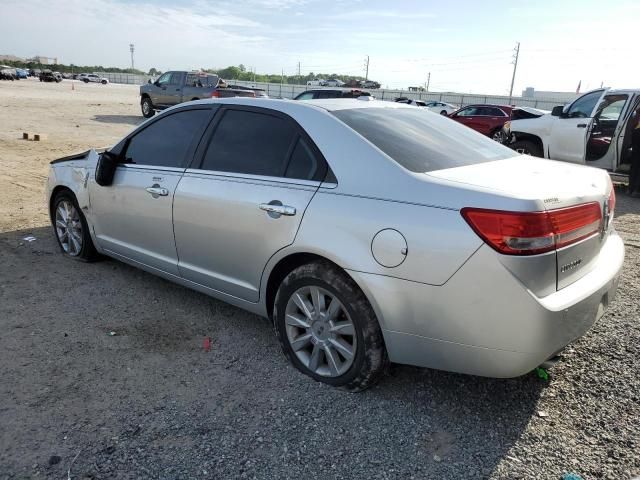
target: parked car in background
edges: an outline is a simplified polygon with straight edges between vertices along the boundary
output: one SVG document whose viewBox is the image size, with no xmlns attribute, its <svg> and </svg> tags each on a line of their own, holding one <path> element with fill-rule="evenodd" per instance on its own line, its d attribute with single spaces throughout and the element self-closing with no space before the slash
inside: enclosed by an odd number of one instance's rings
<svg viewBox="0 0 640 480">
<path fill-rule="evenodd" d="M 43 69 L 40 74 L 39 79 L 42 82 L 54 82 L 58 83 L 62 81 L 62 76 L 57 72 L 52 72 L 52 71 L 48 69 Z"/>
<path fill-rule="evenodd" d="M 86 74 L 82 73 L 84 74 L 80 74 L 76 77 L 78 81 L 82 81 L 85 83 L 100 83 L 104 85 L 108 84 L 109 80 L 105 77 L 101 77 L 95 74 Z"/>
<path fill-rule="evenodd" d="M 296 96 L 293 100 L 307 100 L 318 99 L 341 98 L 348 98 L 369 97 L 372 95 L 368 92 L 363 90 L 350 88 L 322 88 L 318 89 L 313 89 L 307 90 Z"/>
<path fill-rule="evenodd" d="M 101 253 L 271 319 L 284 353 L 296 368 L 318 381 L 353 391 L 368 387 L 380 377 L 389 361 L 489 377 L 514 377 L 532 371 L 585 333 L 613 302 L 624 257 L 624 244 L 613 227 L 615 195 L 609 176 L 602 170 L 525 157 L 444 117 L 395 103 L 351 100 L 288 101 L 228 98 L 182 104 L 137 127 L 102 155 L 93 150 L 52 162 L 47 187 L 50 217 L 61 252 L 71 259 L 89 261 Z"/>
<path fill-rule="evenodd" d="M 328 81 L 327 79 L 324 86 L 333 87 L 341 87 L 345 86 L 345 82 L 344 82 L 339 79 L 329 79 Z"/>
<path fill-rule="evenodd" d="M 450 118 L 477 131 L 491 138 L 496 141 L 501 142 L 504 140 L 503 126 L 510 118 L 513 107 L 505 105 L 496 105 L 482 104 L 480 105 L 470 105 L 459 109 L 449 115 Z"/>
<path fill-rule="evenodd" d="M 306 85 L 307 87 L 326 86 L 327 84 L 327 82 L 325 80 L 321 79 L 315 79 L 317 80 L 313 80 L 307 81 Z"/>
<path fill-rule="evenodd" d="M 598 89 L 586 93 L 566 106 L 556 106 L 552 112 L 532 118 L 514 119 L 505 126 L 505 142 L 512 148 L 521 153 L 558 160 L 584 164 L 606 169 L 612 172 L 624 173 L 628 171 L 632 153 L 631 147 L 632 135 L 631 115 L 640 105 L 640 90 Z"/>
<path fill-rule="evenodd" d="M 235 85 L 228 85 L 228 88 L 235 90 L 241 90 L 250 91 L 254 92 L 256 98 L 269 98 L 265 90 L 260 88 Z"/>
<path fill-rule="evenodd" d="M 420 100 L 412 99 L 405 97 L 399 97 L 394 100 L 399 103 L 404 103 L 413 105 L 425 108 L 443 115 L 447 115 L 459 109 L 456 106 L 442 102 L 436 101 Z"/>
<path fill-rule="evenodd" d="M 11 67 L 5 66 L 0 66 L 0 79 L 3 80 L 9 80 L 13 81 L 19 79 L 16 72 L 16 69 Z"/>
<path fill-rule="evenodd" d="M 381 87 L 380 83 L 374 81 L 368 80 L 363 82 L 362 82 L 361 86 L 364 88 L 373 89 L 378 89 Z"/>
<path fill-rule="evenodd" d="M 30 69 L 29 71 L 29 75 L 33 77 L 39 77 L 40 73 L 41 73 L 41 69 Z"/>
<path fill-rule="evenodd" d="M 256 97 L 255 91 L 246 87 L 238 88 L 231 88 L 217 75 L 204 72 L 169 71 L 163 74 L 153 83 L 149 79 L 149 83 L 140 87 L 140 98 L 142 114 L 146 118 L 152 117 L 158 111 L 187 101 L 211 98 L 240 97 Z"/>
<path fill-rule="evenodd" d="M 27 70 L 19 68 L 15 68 L 17 79 L 25 79 L 29 77 L 29 73 Z"/>
</svg>

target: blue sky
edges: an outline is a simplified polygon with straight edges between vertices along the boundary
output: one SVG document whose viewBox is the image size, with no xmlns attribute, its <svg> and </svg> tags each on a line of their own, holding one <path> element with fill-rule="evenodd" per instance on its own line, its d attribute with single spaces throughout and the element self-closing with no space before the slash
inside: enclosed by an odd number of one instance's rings
<svg viewBox="0 0 640 480">
<path fill-rule="evenodd" d="M 631 0 L 609 1 L 495 1 L 341 0 L 235 0 L 226 2 L 194 0 L 1 0 L 0 15 L 3 20 L 2 53 L 23 56 L 42 55 L 59 57 L 62 63 L 97 64 L 126 67 L 129 63 L 129 43 L 135 43 L 137 68 L 186 69 L 243 64 L 260 72 L 295 74 L 299 60 L 303 73 L 320 71 L 363 75 L 365 55 L 370 55 L 369 77 L 396 89 L 425 83 L 431 71 L 431 90 L 499 94 L 508 93 L 512 70 L 511 55 L 517 41 L 521 42 L 521 53 L 514 93 L 532 85 L 538 90 L 573 91 L 581 80 L 583 91 L 603 84 L 616 87 L 640 87 L 640 2 Z"/>
</svg>

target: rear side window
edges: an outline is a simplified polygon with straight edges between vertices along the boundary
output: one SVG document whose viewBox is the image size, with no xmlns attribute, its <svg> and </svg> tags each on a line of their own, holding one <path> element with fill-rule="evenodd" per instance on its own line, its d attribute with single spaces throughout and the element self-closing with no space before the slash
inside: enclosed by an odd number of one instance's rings
<svg viewBox="0 0 640 480">
<path fill-rule="evenodd" d="M 266 114 L 240 110 L 227 110 L 214 132 L 203 160 L 202 169 L 207 170 L 266 176 L 283 176 L 296 131 L 291 123 L 282 118 Z"/>
<path fill-rule="evenodd" d="M 285 175 L 288 178 L 308 180 L 321 180 L 324 176 L 324 163 L 320 163 L 303 138 L 299 137 L 292 153 Z"/>
<path fill-rule="evenodd" d="M 296 100 L 308 100 L 313 99 L 314 95 L 314 93 L 312 92 L 304 92 L 296 97 Z"/>
<path fill-rule="evenodd" d="M 139 165 L 144 165 L 181 168 L 185 165 L 187 152 L 195 137 L 202 135 L 202 131 L 211 113 L 210 109 L 197 109 L 177 112 L 160 118 L 138 133 L 129 140 L 125 155 L 128 162 Z"/>
<path fill-rule="evenodd" d="M 365 138 L 406 169 L 415 172 L 425 172 L 509 158 L 517 155 L 514 151 L 444 116 L 432 114 L 421 109 L 403 108 L 360 108 L 333 111 L 331 113 Z"/>
</svg>

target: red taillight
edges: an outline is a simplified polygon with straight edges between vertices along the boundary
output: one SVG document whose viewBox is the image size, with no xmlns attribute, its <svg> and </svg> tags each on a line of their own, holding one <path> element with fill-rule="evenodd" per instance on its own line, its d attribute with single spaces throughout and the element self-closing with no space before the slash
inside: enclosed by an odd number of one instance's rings
<svg viewBox="0 0 640 480">
<path fill-rule="evenodd" d="M 211 98 L 220 98 L 220 92 L 218 90 L 214 90 L 211 95 Z"/>
<path fill-rule="evenodd" d="M 576 206 L 542 212 L 516 212 L 469 208 L 462 208 L 462 215 L 472 228 L 487 244 L 500 253 L 512 255 L 530 255 L 542 253 L 566 246 L 579 241 L 599 231 L 601 226 L 602 214 L 600 206 L 597 202 L 593 202 Z"/>
<path fill-rule="evenodd" d="M 608 201 L 608 211 L 610 215 L 614 213 L 616 203 L 616 199 L 615 190 L 613 186 L 614 185 L 611 185 L 611 189 Z"/>
</svg>

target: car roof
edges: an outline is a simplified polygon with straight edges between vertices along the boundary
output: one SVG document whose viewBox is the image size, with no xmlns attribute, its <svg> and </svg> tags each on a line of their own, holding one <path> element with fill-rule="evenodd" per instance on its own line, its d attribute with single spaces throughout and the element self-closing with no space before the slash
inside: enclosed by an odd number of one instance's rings
<svg viewBox="0 0 640 480">
<path fill-rule="evenodd" d="M 334 111 L 351 109 L 372 108 L 387 108 L 391 109 L 404 108 L 412 109 L 416 108 L 406 104 L 389 101 L 366 101 L 355 99 L 318 99 L 299 101 L 283 99 L 269 99 L 245 97 L 228 97 L 230 98 L 211 99 L 201 100 L 180 104 L 177 106 L 184 106 L 188 104 L 207 104 L 214 103 L 219 104 L 240 105 L 270 108 L 282 111 L 290 110 L 292 108 L 306 108 L 319 109 L 327 111 Z"/>
</svg>

